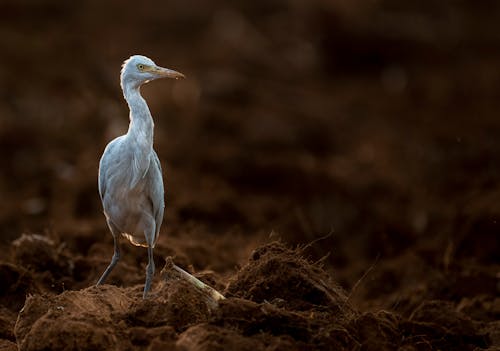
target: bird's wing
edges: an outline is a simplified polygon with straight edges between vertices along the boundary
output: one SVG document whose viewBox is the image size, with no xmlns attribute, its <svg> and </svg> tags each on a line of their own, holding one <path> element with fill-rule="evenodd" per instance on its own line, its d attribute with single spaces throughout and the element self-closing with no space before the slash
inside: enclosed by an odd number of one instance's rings
<svg viewBox="0 0 500 351">
<path fill-rule="evenodd" d="M 111 141 L 106 147 L 100 160 L 99 167 L 98 184 L 99 192 L 102 202 L 105 195 L 108 187 L 107 186 L 109 181 L 112 176 L 112 166 L 116 161 L 118 155 L 116 154 L 118 150 L 119 152 L 121 141 L 124 136 L 120 136 Z"/>
<path fill-rule="evenodd" d="M 111 150 L 113 147 L 113 141 L 106 146 L 106 147 L 100 160 L 99 166 L 98 183 L 98 187 L 101 200 L 102 201 L 103 201 L 105 193 L 106 193 L 107 178 L 107 171 L 109 167 L 108 164 L 108 155 L 112 152 Z"/>
<path fill-rule="evenodd" d="M 99 193 L 101 199 L 101 203 L 103 201 L 105 190 L 105 183 L 103 180 L 103 173 L 104 173 L 101 167 L 99 167 L 98 185 Z"/>
<path fill-rule="evenodd" d="M 155 219 L 156 227 L 155 239 L 158 237 L 159 231 L 163 220 L 165 204 L 164 199 L 164 188 L 162 176 L 162 170 L 160 162 L 158 157 L 154 149 L 151 155 L 151 161 L 149 169 L 152 184 L 151 184 L 149 197 L 152 204 L 153 211 L 153 215 Z"/>
<path fill-rule="evenodd" d="M 131 189 L 136 187 L 137 184 L 145 177 L 148 172 L 151 165 L 151 160 L 143 155 L 138 155 L 132 152 L 131 155 L 132 163 L 130 168 L 131 172 L 130 183 L 129 185 Z"/>
</svg>

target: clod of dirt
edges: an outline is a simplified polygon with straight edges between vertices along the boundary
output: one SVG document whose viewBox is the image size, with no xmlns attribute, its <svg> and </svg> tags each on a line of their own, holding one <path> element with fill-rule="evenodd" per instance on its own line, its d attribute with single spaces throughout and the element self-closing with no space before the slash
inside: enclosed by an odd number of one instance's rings
<svg viewBox="0 0 500 351">
<path fill-rule="evenodd" d="M 132 327 L 125 331 L 126 337 L 131 343 L 134 350 L 141 348 L 147 348 L 148 351 L 159 350 L 175 350 L 175 340 L 178 338 L 174 328 L 170 326 L 162 326 L 160 327 Z"/>
<path fill-rule="evenodd" d="M 287 249 L 281 242 L 274 242 L 263 246 L 254 251 L 249 261 L 230 281 L 226 293 L 234 296 L 220 302 L 218 308 L 211 319 L 211 324 L 239 331 L 241 336 L 250 337 L 255 341 L 264 338 L 264 344 L 269 345 L 272 340 L 280 340 L 279 348 L 328 350 L 333 349 L 346 350 L 358 348 L 360 344 L 348 329 L 349 322 L 357 316 L 357 312 L 351 307 L 342 289 L 319 267 L 302 258 L 300 250 Z M 207 336 L 200 336 L 198 331 L 197 337 L 204 341 Z M 266 348 L 260 344 L 260 348 Z"/>
<path fill-rule="evenodd" d="M 258 339 L 266 335 L 265 339 L 274 340 L 278 338 L 282 340 L 287 340 L 287 345 L 295 345 L 294 348 L 303 348 L 307 345 L 314 345 L 314 349 L 328 349 L 332 347 L 339 350 L 348 349 L 353 349 L 357 344 L 343 325 L 346 321 L 342 318 L 337 318 L 336 314 L 326 310 L 322 311 L 291 311 L 267 302 L 259 304 L 255 302 L 238 298 L 229 298 L 220 302 L 219 308 L 211 319 L 211 323 L 229 329 L 236 329 L 244 336 Z"/>
<path fill-rule="evenodd" d="M 361 343 L 361 348 L 364 350 L 396 350 L 401 340 L 399 326 L 400 318 L 394 314 L 384 311 L 380 311 L 375 313 L 368 312 L 361 315 L 350 323 L 350 329 L 353 335 L 356 335 L 357 340 Z"/>
<path fill-rule="evenodd" d="M 171 325 L 178 331 L 184 330 L 191 325 L 207 321 L 210 312 L 204 300 L 204 295 L 188 282 L 180 279 L 172 279 L 160 283 L 159 288 L 154 291 L 148 299 L 141 299 L 133 303 L 130 309 L 124 317 L 130 324 L 147 327 L 155 327 L 163 325 Z"/>
<path fill-rule="evenodd" d="M 17 318 L 17 314 L 3 307 L 0 307 L 0 339 L 7 339 L 13 341 L 15 341 L 14 333 L 13 333 L 15 322 Z"/>
<path fill-rule="evenodd" d="M 17 344 L 8 340 L 6 340 L 0 339 L 0 351 L 18 351 L 18 349 Z"/>
<path fill-rule="evenodd" d="M 266 301 L 270 302 L 281 301 L 291 310 L 308 310 L 315 306 L 327 306 L 337 311 L 339 317 L 353 312 L 342 289 L 319 267 L 312 264 L 300 256 L 300 250 L 293 250 L 288 248 L 280 242 L 272 242 L 255 250 L 248 262 L 229 283 L 227 289 L 227 295 L 243 298 L 260 303 Z"/>
<path fill-rule="evenodd" d="M 111 286 L 106 286 L 101 288 L 92 287 L 81 291 L 68 291 L 54 297 L 45 297 L 38 295 L 32 296 L 27 299 L 24 307 L 20 313 L 14 331 L 20 350 L 89 350 L 104 349 L 108 350 L 119 349 L 128 345 L 129 341 L 117 336 L 119 326 L 113 318 L 114 313 L 128 310 L 133 300 L 124 290 Z"/>
<path fill-rule="evenodd" d="M 50 271 L 58 277 L 65 274 L 69 276 L 73 266 L 73 262 L 62 256 L 61 252 L 61 248 L 57 247 L 54 241 L 44 236 L 35 234 L 22 234 L 19 238 L 12 242 L 13 250 L 13 256 L 15 263 L 32 271 L 39 272 Z"/>
<path fill-rule="evenodd" d="M 226 300 L 221 301 L 219 308 L 214 319 L 214 323 L 229 327 L 238 328 L 245 335 L 253 335 L 262 332 L 266 332 L 273 335 L 292 335 L 295 340 L 309 340 L 313 331 L 317 329 L 319 322 L 318 320 L 311 319 L 299 313 L 285 310 L 277 307 L 269 303 L 264 303 L 260 304 L 250 301 L 237 298 L 231 298 Z"/>
<path fill-rule="evenodd" d="M 27 270 L 9 263 L 0 262 L 0 305 L 10 308 L 17 311 L 23 306 L 27 292 L 35 292 L 39 290 L 34 286 L 34 282 L 32 276 Z"/>
<path fill-rule="evenodd" d="M 285 351 L 297 349 L 296 344 L 288 337 L 272 337 L 262 332 L 257 338 L 245 336 L 229 328 L 230 329 L 207 324 L 199 324 L 188 329 L 178 338 L 176 345 L 180 351 L 229 350 L 236 350 L 247 351 L 264 350 Z"/>
<path fill-rule="evenodd" d="M 474 335 L 475 329 L 476 329 L 474 323 L 470 318 L 459 312 L 455 311 L 454 305 L 451 302 L 435 300 L 437 301 L 427 301 L 423 303 L 415 310 L 410 318 L 410 320 L 417 322 L 432 323 L 436 324 L 437 327 L 444 328 L 453 334 L 462 335 Z"/>
<path fill-rule="evenodd" d="M 500 297 L 497 297 L 489 295 L 479 295 L 471 298 L 465 297 L 458 303 L 456 310 L 465 314 L 471 318 L 475 320 L 485 321 L 486 322 L 491 321 L 491 322 L 495 321 L 500 320 Z"/>
<path fill-rule="evenodd" d="M 475 347 L 486 348 L 490 342 L 486 334 L 480 329 L 480 323 L 474 321 L 462 313 L 457 311 L 452 303 L 447 301 L 432 300 L 423 302 L 413 313 L 409 320 L 402 323 L 402 330 L 405 335 L 411 335 L 415 338 L 417 337 L 426 343 L 431 344 L 440 349 L 471 349 Z"/>
<path fill-rule="evenodd" d="M 500 350 L 500 320 L 496 320 L 498 321 L 491 322 L 486 324 L 482 330 L 483 333 L 488 336 L 488 339 L 490 343 L 490 345 L 489 345 L 492 349 L 496 347 L 495 351 L 496 350 Z"/>
<path fill-rule="evenodd" d="M 209 311 L 201 293 L 185 280 L 171 280 L 163 283 L 144 300 L 141 295 L 141 286 L 125 289 L 107 285 L 89 288 L 79 291 L 68 291 L 56 296 L 33 295 L 27 299 L 24 307 L 20 313 L 14 329 L 16 339 L 21 350 L 85 350 L 104 349 L 111 350 L 134 349 L 172 349 L 177 338 L 177 331 L 182 331 L 192 325 L 206 322 L 209 317 Z"/>
</svg>

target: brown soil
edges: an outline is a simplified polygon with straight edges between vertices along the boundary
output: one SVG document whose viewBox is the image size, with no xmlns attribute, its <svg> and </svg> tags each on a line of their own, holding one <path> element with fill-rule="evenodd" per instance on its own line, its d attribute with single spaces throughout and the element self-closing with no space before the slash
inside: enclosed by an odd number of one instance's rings
<svg viewBox="0 0 500 351">
<path fill-rule="evenodd" d="M 491 0 L 486 3 L 446 1 L 424 4 L 418 1 L 337 2 L 321 1 L 212 2 L 168 1 L 153 3 L 93 0 L 78 2 L 6 0 L 0 6 L 0 160 L 0 320 L 0 350 L 18 350 L 500 350 L 500 38 L 500 5 Z M 121 61 L 136 52 L 152 57 L 158 64 L 184 72 L 189 79 L 176 82 L 157 81 L 142 89 L 155 119 L 155 146 L 164 167 L 167 209 L 155 255 L 157 272 L 149 299 L 142 299 L 146 260 L 146 251 L 122 242 L 123 258 L 108 279 L 109 285 L 93 286 L 112 257 L 112 239 L 104 221 L 96 185 L 98 161 L 108 140 L 127 131 L 127 110 L 119 89 L 118 74 Z M 206 297 L 187 282 L 159 272 L 167 257 L 226 295 L 216 308 L 206 304 Z"/>
</svg>

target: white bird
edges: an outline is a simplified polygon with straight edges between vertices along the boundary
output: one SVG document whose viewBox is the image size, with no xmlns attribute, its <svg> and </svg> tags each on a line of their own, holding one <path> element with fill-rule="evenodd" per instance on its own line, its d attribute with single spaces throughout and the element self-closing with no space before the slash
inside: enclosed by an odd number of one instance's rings
<svg viewBox="0 0 500 351">
<path fill-rule="evenodd" d="M 121 72 L 121 86 L 130 110 L 130 122 L 128 132 L 124 135 L 118 137 L 110 142 L 105 149 L 100 161 L 98 181 L 100 195 L 106 220 L 114 239 L 114 252 L 111 262 L 97 283 L 98 286 L 104 282 L 120 258 L 120 236 L 125 236 L 133 245 L 146 247 L 148 251 L 148 262 L 143 297 L 145 298 L 150 289 L 155 269 L 153 257 L 153 249 L 158 238 L 164 213 L 164 190 L 161 167 L 159 159 L 153 148 L 154 123 L 148 105 L 140 93 L 141 85 L 159 78 L 184 78 L 183 74 L 175 71 L 157 66 L 151 59 L 140 55 L 134 55 L 124 62 Z"/>
</svg>

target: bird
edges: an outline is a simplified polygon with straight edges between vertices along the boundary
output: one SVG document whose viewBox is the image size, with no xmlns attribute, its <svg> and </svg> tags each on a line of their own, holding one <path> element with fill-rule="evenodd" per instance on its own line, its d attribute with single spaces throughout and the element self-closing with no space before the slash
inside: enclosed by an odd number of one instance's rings
<svg viewBox="0 0 500 351">
<path fill-rule="evenodd" d="M 104 214 L 110 231 L 114 240 L 114 253 L 110 263 L 98 281 L 96 285 L 103 284 L 120 259 L 120 238 L 124 237 L 129 240 L 132 245 L 147 247 L 148 259 L 143 295 L 145 299 L 150 290 L 155 270 L 153 255 L 153 249 L 158 238 L 164 214 L 164 188 L 161 165 L 157 154 L 153 148 L 154 122 L 148 106 L 140 91 L 142 85 L 159 78 L 171 78 L 175 79 L 186 78 L 182 73 L 158 66 L 150 58 L 140 55 L 134 55 L 123 62 L 120 77 L 120 83 L 124 97 L 130 110 L 129 119 L 129 127 L 127 133 L 116 138 L 107 145 L 100 160 L 98 176 L 98 186 Z"/>
</svg>

